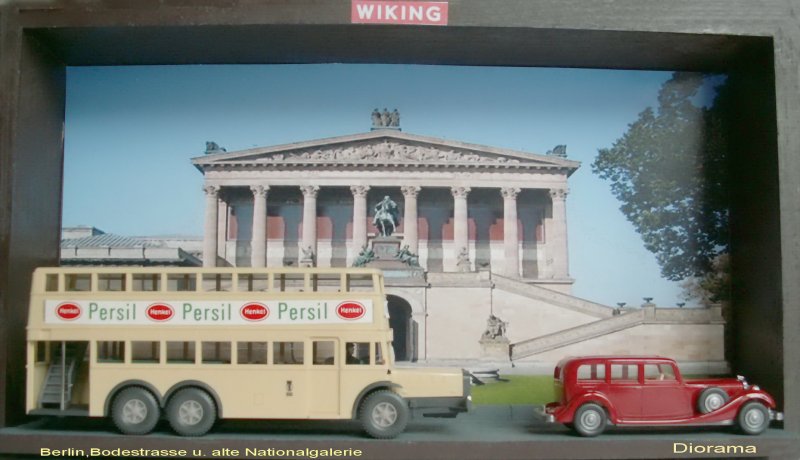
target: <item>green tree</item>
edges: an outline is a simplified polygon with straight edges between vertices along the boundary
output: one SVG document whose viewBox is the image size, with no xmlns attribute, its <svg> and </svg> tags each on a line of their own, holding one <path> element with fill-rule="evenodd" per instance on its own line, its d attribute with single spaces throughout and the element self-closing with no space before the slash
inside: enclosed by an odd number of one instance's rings
<svg viewBox="0 0 800 460">
<path fill-rule="evenodd" d="M 642 237 L 645 248 L 655 254 L 663 276 L 672 281 L 711 278 L 720 265 L 714 263 L 720 256 L 729 252 L 729 185 L 724 110 L 727 106 L 726 82 L 719 86 L 712 104 L 704 105 L 697 101 L 699 91 L 708 80 L 703 74 L 677 72 L 661 87 L 658 98 L 658 107 L 645 109 L 611 148 L 601 149 L 592 166 L 593 173 L 610 182 L 612 192 L 622 203 L 620 209 Z M 687 295 L 697 298 L 706 297 L 717 300 L 727 298 L 728 286 L 723 283 L 693 283 L 693 289 L 685 289 Z M 698 295 L 700 291 L 706 288 L 714 290 Z"/>
</svg>

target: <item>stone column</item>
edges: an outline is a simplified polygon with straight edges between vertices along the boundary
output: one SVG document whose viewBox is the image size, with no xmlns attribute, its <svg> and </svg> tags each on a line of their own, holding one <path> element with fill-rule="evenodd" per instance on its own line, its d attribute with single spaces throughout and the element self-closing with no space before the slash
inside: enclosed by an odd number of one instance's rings
<svg viewBox="0 0 800 460">
<path fill-rule="evenodd" d="M 469 256 L 468 223 L 467 196 L 471 189 L 468 187 L 459 187 L 455 186 L 451 189 L 454 199 L 454 253 L 456 258 L 458 271 L 471 271 L 471 266 Z"/>
<path fill-rule="evenodd" d="M 300 250 L 300 266 L 313 266 L 315 262 L 317 254 L 317 229 L 316 225 L 317 211 L 317 195 L 319 190 L 318 186 L 309 185 L 300 187 L 303 197 L 302 240 Z"/>
<path fill-rule="evenodd" d="M 549 255 L 552 259 L 553 278 L 558 279 L 565 279 L 569 278 L 569 268 L 566 214 L 566 198 L 569 191 L 565 188 L 559 188 L 557 189 L 550 189 L 549 193 L 551 198 L 552 206 L 552 223 L 546 236 L 547 240 L 547 246 Z"/>
<path fill-rule="evenodd" d="M 252 237 L 251 246 L 251 267 L 266 267 L 266 231 L 267 217 L 266 200 L 269 188 L 269 186 L 259 185 L 249 187 L 254 196 L 253 215 Z"/>
<path fill-rule="evenodd" d="M 418 235 L 418 219 L 417 196 L 421 189 L 419 186 L 402 186 L 401 190 L 405 199 L 404 208 L 404 239 L 403 244 L 408 246 L 411 253 L 418 255 L 419 248 Z"/>
<path fill-rule="evenodd" d="M 218 198 L 220 187 L 213 185 L 205 185 L 203 189 L 206 195 L 206 205 L 204 227 L 203 262 L 203 267 L 215 267 L 217 259 L 217 245 L 218 213 Z"/>
<path fill-rule="evenodd" d="M 352 247 L 353 253 L 352 258 L 354 261 L 362 249 L 367 243 L 367 194 L 370 187 L 368 186 L 358 185 L 350 187 L 354 199 L 353 210 L 352 243 Z"/>
<path fill-rule="evenodd" d="M 503 197 L 504 207 L 504 275 L 511 277 L 520 277 L 519 262 L 519 246 L 517 202 L 517 196 L 521 190 L 520 188 L 510 187 L 505 187 L 500 189 Z"/>
</svg>

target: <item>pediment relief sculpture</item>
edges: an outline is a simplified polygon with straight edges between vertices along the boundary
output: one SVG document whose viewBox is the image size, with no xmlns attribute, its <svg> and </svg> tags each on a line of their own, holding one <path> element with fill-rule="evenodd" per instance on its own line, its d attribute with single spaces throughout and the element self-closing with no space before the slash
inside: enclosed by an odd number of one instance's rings
<svg viewBox="0 0 800 460">
<path fill-rule="evenodd" d="M 495 156 L 481 155 L 468 150 L 442 149 L 421 145 L 414 145 L 391 142 L 383 142 L 371 144 L 353 145 L 328 148 L 318 148 L 287 153 L 277 153 L 257 159 L 258 162 L 323 160 L 330 161 L 372 161 L 409 162 L 470 162 L 520 164 L 520 160 L 501 156 Z"/>
</svg>

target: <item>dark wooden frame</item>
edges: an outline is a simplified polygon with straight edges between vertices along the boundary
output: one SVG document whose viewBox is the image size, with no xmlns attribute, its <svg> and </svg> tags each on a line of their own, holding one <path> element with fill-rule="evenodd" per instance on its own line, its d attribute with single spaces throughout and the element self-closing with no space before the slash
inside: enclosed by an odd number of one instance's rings
<svg viewBox="0 0 800 460">
<path fill-rule="evenodd" d="M 733 368 L 774 393 L 787 416 L 780 434 L 736 442 L 756 443 L 763 458 L 795 459 L 800 449 L 800 253 L 800 27 L 797 23 L 798 8 L 793 0 L 754 2 L 747 0 L 615 0 L 450 0 L 450 26 L 443 27 L 349 25 L 349 0 L 87 0 L 82 2 L 16 1 L 0 7 L 0 427 L 24 421 L 24 331 L 30 274 L 34 267 L 58 263 L 65 94 L 65 66 L 218 63 L 298 63 L 347 62 L 580 67 L 722 71 L 736 73 L 746 83 L 737 91 L 737 105 L 731 114 L 741 127 L 730 165 L 736 181 L 732 226 L 734 246 Z M 667 440 L 612 439 L 591 443 L 576 438 L 559 442 L 537 441 L 533 435 L 531 442 L 497 446 L 452 441 L 444 452 L 440 443 L 392 444 L 388 447 L 354 441 L 370 454 L 398 458 L 448 455 L 453 458 L 662 458 L 671 456 Z M 35 453 L 26 441 L 0 433 L 0 453 Z M 185 446 L 185 442 L 173 439 L 160 443 Z M 138 448 L 155 440 L 140 439 L 134 443 Z M 58 445 L 59 436 L 39 440 Z M 99 438 L 84 445 L 109 444 Z"/>
</svg>

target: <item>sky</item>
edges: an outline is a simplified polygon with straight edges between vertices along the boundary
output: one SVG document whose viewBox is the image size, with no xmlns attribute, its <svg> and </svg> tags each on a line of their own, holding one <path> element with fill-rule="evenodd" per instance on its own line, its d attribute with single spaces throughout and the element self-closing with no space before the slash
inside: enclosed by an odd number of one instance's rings
<svg viewBox="0 0 800 460">
<path fill-rule="evenodd" d="M 571 177 L 567 202 L 570 263 L 574 295 L 609 305 L 640 305 L 647 296 L 660 306 L 672 306 L 681 301 L 679 284 L 662 279 L 654 255 L 645 250 L 641 239 L 619 209 L 620 204 L 610 192 L 610 186 L 590 172 L 599 148 L 611 147 L 644 108 L 656 105 L 658 90 L 671 72 L 536 68 L 474 67 L 405 65 L 310 64 L 288 65 L 88 67 L 68 67 L 66 115 L 63 226 L 92 225 L 108 233 L 130 236 L 161 235 L 202 235 L 204 210 L 203 175 L 191 165 L 190 158 L 203 155 L 206 141 L 213 141 L 230 151 L 369 131 L 373 108 L 399 109 L 403 132 L 543 154 L 558 144 L 566 144 L 568 158 L 583 163 Z"/>
</svg>

